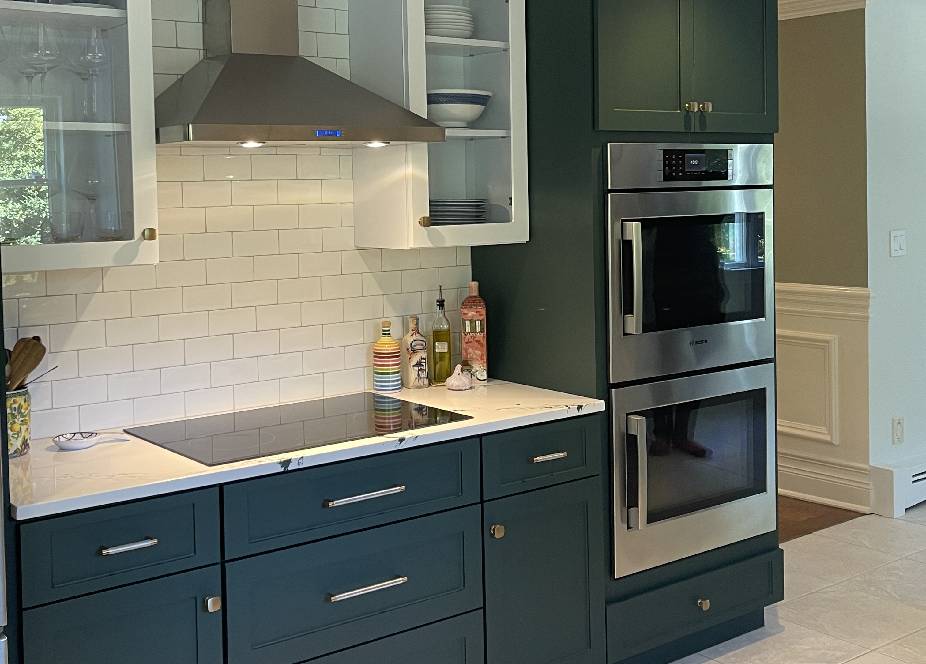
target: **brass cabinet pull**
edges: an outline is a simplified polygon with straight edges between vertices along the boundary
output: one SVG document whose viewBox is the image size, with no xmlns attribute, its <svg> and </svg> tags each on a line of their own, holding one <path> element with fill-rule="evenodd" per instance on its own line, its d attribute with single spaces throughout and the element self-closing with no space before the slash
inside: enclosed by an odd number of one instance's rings
<svg viewBox="0 0 926 664">
<path fill-rule="evenodd" d="M 506 534 L 506 527 L 501 524 L 493 524 L 490 528 L 490 532 L 491 536 L 495 539 L 500 540 L 504 538 Z"/>
<path fill-rule="evenodd" d="M 711 601 L 708 599 L 700 599 L 697 602 L 697 606 L 705 613 L 711 610 Z"/>
<path fill-rule="evenodd" d="M 104 557 L 118 555 L 145 549 L 157 546 L 160 541 L 156 538 L 147 538 L 147 539 L 118 546 L 106 547 L 101 548 L 99 554 Z"/>
<path fill-rule="evenodd" d="M 698 110 L 704 113 L 709 113 L 713 112 L 713 106 L 712 102 L 709 101 L 705 102 L 700 102 Z"/>
<path fill-rule="evenodd" d="M 408 488 L 404 485 L 398 485 L 389 488 L 369 493 L 338 499 L 329 499 L 324 502 L 324 508 L 333 508 L 367 501 L 381 498 L 402 493 Z"/>
<path fill-rule="evenodd" d="M 401 576 L 390 580 L 338 594 L 328 594 L 328 603 L 336 603 L 369 594 L 403 585 L 409 581 L 408 576 Z"/>
<path fill-rule="evenodd" d="M 204 601 L 205 608 L 208 613 L 219 613 L 222 609 L 222 599 L 220 596 L 206 597 Z"/>
<path fill-rule="evenodd" d="M 532 457 L 530 461 L 533 464 L 538 464 L 560 460 L 568 458 L 568 451 L 560 451 L 558 452 Z"/>
<path fill-rule="evenodd" d="M 697 101 L 690 101 L 685 103 L 684 109 L 688 112 L 697 112 L 700 108 L 700 103 Z"/>
</svg>

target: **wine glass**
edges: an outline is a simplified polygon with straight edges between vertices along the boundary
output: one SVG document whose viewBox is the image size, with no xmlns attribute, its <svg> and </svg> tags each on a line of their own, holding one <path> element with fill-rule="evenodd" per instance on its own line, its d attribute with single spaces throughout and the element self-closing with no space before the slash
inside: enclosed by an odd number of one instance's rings
<svg viewBox="0 0 926 664">
<path fill-rule="evenodd" d="M 36 76 L 40 76 L 40 93 L 44 87 L 44 80 L 50 70 L 58 66 L 61 61 L 61 53 L 55 31 L 44 24 L 23 26 L 20 33 L 19 52 L 19 57 L 22 66 L 20 70 L 22 74 L 28 81 L 28 93 L 31 98 L 33 94 L 33 81 Z"/>
<path fill-rule="evenodd" d="M 81 41 L 80 48 L 74 57 L 70 59 L 70 69 L 80 77 L 84 84 L 84 95 L 80 103 L 84 121 L 92 121 L 98 118 L 98 80 L 100 71 L 110 60 L 106 40 L 100 27 L 93 26 L 87 38 Z"/>
</svg>

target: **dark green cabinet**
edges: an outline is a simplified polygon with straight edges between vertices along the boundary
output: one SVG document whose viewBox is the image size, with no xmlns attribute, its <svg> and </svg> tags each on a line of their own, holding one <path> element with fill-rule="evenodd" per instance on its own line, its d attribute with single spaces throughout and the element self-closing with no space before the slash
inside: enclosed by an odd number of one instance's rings
<svg viewBox="0 0 926 664">
<path fill-rule="evenodd" d="M 773 133 L 778 129 L 777 33 L 777 0 L 597 0 L 598 129 L 620 131 L 716 132 Z"/>
<path fill-rule="evenodd" d="M 488 502 L 484 508 L 484 529 L 485 601 L 487 664 L 603 664 L 605 655 L 603 578 L 605 574 L 603 557 L 601 490 L 598 477 Z"/>
<path fill-rule="evenodd" d="M 222 596 L 221 568 L 214 566 L 206 568 L 25 611 L 23 617 L 24 664 L 92 664 L 115 663 L 150 664 L 220 664 L 224 661 L 222 612 L 207 610 L 206 598 Z"/>
</svg>

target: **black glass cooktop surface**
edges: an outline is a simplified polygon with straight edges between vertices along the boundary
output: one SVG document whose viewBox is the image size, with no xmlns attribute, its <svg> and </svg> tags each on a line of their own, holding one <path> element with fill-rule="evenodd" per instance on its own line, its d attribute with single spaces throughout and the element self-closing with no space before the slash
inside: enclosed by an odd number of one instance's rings
<svg viewBox="0 0 926 664">
<path fill-rule="evenodd" d="M 373 393 L 361 393 L 237 412 L 192 418 L 125 429 L 127 433 L 206 465 L 212 466 L 377 436 L 415 431 L 432 426 L 471 419 L 466 415 Z"/>
</svg>

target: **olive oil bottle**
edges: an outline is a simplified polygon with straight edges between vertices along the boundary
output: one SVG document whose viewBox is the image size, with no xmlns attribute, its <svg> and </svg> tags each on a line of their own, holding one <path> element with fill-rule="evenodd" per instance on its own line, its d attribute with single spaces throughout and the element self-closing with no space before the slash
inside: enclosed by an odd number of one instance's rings
<svg viewBox="0 0 926 664">
<path fill-rule="evenodd" d="M 444 385 L 452 372 L 452 366 L 451 327 L 445 311 L 445 300 L 442 295 L 442 285 L 439 289 L 439 296 L 437 300 L 438 313 L 432 331 L 433 381 L 434 385 Z"/>
</svg>

